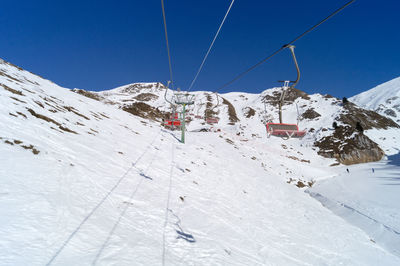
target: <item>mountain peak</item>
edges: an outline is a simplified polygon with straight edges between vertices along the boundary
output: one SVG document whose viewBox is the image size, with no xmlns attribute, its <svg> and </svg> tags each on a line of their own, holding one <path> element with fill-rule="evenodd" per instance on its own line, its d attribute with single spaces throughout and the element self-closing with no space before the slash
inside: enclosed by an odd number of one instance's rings
<svg viewBox="0 0 400 266">
<path fill-rule="evenodd" d="M 361 93 L 350 98 L 349 100 L 364 108 L 375 111 L 379 113 L 392 119 L 398 123 L 400 122 L 400 77 L 399 77 L 379 85 L 367 91 Z"/>
</svg>

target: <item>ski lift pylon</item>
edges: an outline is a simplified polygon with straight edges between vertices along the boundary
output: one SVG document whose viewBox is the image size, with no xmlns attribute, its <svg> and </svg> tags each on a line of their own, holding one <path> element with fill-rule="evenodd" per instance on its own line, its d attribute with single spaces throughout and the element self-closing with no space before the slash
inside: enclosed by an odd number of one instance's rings
<svg viewBox="0 0 400 266">
<path fill-rule="evenodd" d="M 194 94 L 190 94 L 187 92 L 181 92 L 179 88 L 178 88 L 177 92 L 174 93 L 173 102 L 168 100 L 166 96 L 167 94 L 169 82 L 168 83 L 164 96 L 165 100 L 169 103 L 170 103 L 173 108 L 173 113 L 176 114 L 175 112 L 177 105 L 182 105 L 182 109 L 181 116 L 176 124 L 177 126 L 178 123 L 181 128 L 181 142 L 185 144 L 185 133 L 186 127 L 185 129 L 186 115 L 186 106 L 193 105 L 194 103 L 194 99 L 195 95 Z M 173 118 L 171 122 L 172 127 L 173 126 L 175 125 L 174 118 Z"/>
</svg>

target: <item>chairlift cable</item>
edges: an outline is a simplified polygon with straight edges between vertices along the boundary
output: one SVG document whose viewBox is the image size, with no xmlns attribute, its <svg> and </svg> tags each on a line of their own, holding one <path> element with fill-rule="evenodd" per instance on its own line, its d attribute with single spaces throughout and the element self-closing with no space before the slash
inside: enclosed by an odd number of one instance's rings
<svg viewBox="0 0 400 266">
<path fill-rule="evenodd" d="M 224 84 L 215 91 L 216 92 L 228 86 L 244 76 L 248 73 L 262 64 L 283 50 L 289 45 L 290 45 L 297 41 L 316 28 L 341 11 L 348 6 L 354 2 L 356 0 L 351 0 L 336 10 L 328 16 L 301 34 L 288 43 L 284 45 L 270 55 L 266 57 L 257 63 L 238 75 L 230 81 Z"/>
<path fill-rule="evenodd" d="M 232 1 L 221 23 L 214 37 L 213 41 L 212 41 L 206 54 L 204 57 L 202 62 L 197 72 L 188 89 L 188 91 L 190 91 L 194 84 L 203 67 L 214 44 L 219 34 L 222 27 L 223 26 L 228 15 L 235 0 L 232 0 Z"/>
<path fill-rule="evenodd" d="M 166 22 L 166 18 L 164 5 L 164 1 L 162 0 L 161 1 L 162 11 L 163 15 L 164 31 L 165 32 L 166 46 L 168 55 L 169 67 L 170 74 L 170 78 L 172 85 L 173 90 L 174 88 L 173 74 L 172 67 L 170 51 L 169 43 L 168 38 L 167 26 Z"/>
</svg>

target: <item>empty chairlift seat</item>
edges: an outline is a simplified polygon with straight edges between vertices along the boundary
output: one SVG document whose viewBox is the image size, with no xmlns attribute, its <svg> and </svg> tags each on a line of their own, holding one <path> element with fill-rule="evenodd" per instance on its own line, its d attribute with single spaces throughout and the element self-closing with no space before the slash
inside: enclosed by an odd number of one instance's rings
<svg viewBox="0 0 400 266">
<path fill-rule="evenodd" d="M 267 123 L 266 126 L 268 138 L 271 135 L 277 136 L 290 138 L 293 137 L 303 137 L 306 133 L 306 131 L 301 131 L 299 130 L 297 125 L 295 124 Z"/>
<path fill-rule="evenodd" d="M 177 126 L 181 126 L 181 121 L 179 120 L 173 120 L 175 121 L 170 120 L 166 120 L 164 123 L 165 126 L 173 126 L 171 125 Z"/>
<path fill-rule="evenodd" d="M 207 124 L 218 124 L 219 120 L 219 118 L 215 117 L 209 117 L 211 118 L 207 118 L 206 121 Z"/>
<path fill-rule="evenodd" d="M 179 117 L 179 113 L 175 113 L 171 115 L 171 119 L 173 119 L 177 120 Z"/>
<path fill-rule="evenodd" d="M 165 120 L 164 125 L 167 126 L 181 126 L 181 120 L 179 120 L 179 113 L 175 113 L 171 115 L 170 119 Z"/>
</svg>

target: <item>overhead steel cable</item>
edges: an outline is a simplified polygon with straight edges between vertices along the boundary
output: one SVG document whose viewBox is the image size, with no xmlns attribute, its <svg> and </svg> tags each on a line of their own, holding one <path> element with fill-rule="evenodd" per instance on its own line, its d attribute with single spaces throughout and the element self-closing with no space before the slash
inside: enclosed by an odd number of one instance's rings
<svg viewBox="0 0 400 266">
<path fill-rule="evenodd" d="M 216 92 L 228 86 L 244 76 L 248 73 L 268 60 L 280 52 L 287 47 L 287 46 L 292 44 L 316 28 L 329 19 L 335 15 L 354 2 L 356 0 L 351 0 L 336 10 L 328 16 L 301 34 L 288 43 L 284 45 L 280 48 L 254 65 L 249 68 L 243 72 L 237 75 L 235 78 L 228 82 L 224 84 L 215 91 Z"/>
<path fill-rule="evenodd" d="M 166 22 L 166 18 L 164 5 L 164 1 L 162 0 L 161 1 L 162 10 L 163 16 L 164 30 L 165 34 L 166 44 L 168 56 L 169 65 L 170 77 L 171 82 L 172 86 L 172 88 L 174 88 L 173 73 L 172 69 L 172 65 L 170 51 L 169 43 L 168 38 L 167 26 Z"/>
<path fill-rule="evenodd" d="M 224 24 L 227 17 L 230 11 L 235 0 L 232 0 L 230 5 L 219 27 L 213 39 L 205 56 L 204 57 L 202 62 L 197 72 L 188 89 L 188 91 L 190 91 L 194 84 L 197 79 L 197 78 L 201 71 L 209 54 L 219 34 L 221 29 Z"/>
</svg>

